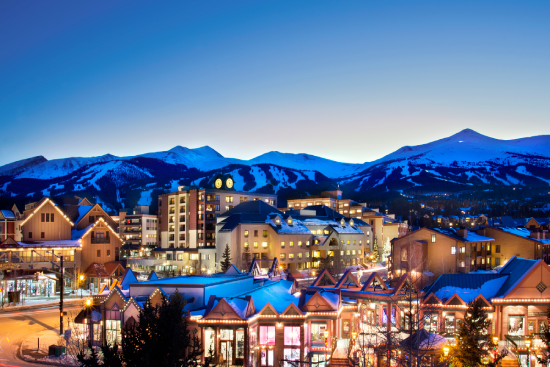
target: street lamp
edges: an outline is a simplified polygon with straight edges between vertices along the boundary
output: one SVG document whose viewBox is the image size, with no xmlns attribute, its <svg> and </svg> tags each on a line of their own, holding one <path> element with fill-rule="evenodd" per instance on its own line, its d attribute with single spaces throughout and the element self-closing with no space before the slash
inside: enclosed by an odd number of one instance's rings
<svg viewBox="0 0 550 367">
<path fill-rule="evenodd" d="M 525 340 L 525 344 L 527 349 L 527 367 L 531 366 L 530 365 L 530 352 L 531 340 L 532 339 L 528 338 Z"/>
<path fill-rule="evenodd" d="M 329 335 L 329 332 L 327 328 L 324 332 L 325 344 L 325 362 L 327 358 L 328 339 Z"/>
<path fill-rule="evenodd" d="M 85 303 L 86 303 L 86 307 L 90 307 L 91 305 L 91 300 L 92 299 L 88 298 Z"/>
<path fill-rule="evenodd" d="M 448 357 L 449 352 L 449 348 L 450 347 L 446 346 L 443 348 L 444 356 L 447 357 Z"/>
<path fill-rule="evenodd" d="M 80 279 L 80 283 L 79 287 L 81 290 L 81 299 L 82 297 L 82 283 L 84 279 L 84 275 L 82 273 L 79 278 Z"/>
</svg>

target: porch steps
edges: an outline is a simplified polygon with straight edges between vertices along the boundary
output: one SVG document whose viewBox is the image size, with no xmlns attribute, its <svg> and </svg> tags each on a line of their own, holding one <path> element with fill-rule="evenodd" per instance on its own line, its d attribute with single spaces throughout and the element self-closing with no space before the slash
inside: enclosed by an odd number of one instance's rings
<svg viewBox="0 0 550 367">
<path fill-rule="evenodd" d="M 520 367 L 520 365 L 517 359 L 507 357 L 503 359 L 502 359 L 500 363 L 501 367 Z"/>
<path fill-rule="evenodd" d="M 348 367 L 350 366 L 350 362 L 348 358 L 332 358 L 330 361 L 330 366 L 333 367 Z"/>
</svg>

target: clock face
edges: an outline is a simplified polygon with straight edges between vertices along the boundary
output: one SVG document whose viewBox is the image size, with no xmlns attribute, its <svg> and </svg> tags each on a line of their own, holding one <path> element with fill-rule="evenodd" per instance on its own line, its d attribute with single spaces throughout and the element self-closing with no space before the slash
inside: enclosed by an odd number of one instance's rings
<svg viewBox="0 0 550 367">
<path fill-rule="evenodd" d="M 219 178 L 215 180 L 215 186 L 218 190 L 219 189 L 222 187 L 222 180 Z"/>
<path fill-rule="evenodd" d="M 228 178 L 226 181 L 226 187 L 230 189 L 233 188 L 233 183 L 234 185 L 232 178 Z"/>
</svg>

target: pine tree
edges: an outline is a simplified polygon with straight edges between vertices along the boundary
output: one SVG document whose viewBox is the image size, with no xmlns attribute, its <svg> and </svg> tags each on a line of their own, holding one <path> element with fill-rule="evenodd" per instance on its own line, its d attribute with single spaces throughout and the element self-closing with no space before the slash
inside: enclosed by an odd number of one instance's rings
<svg viewBox="0 0 550 367">
<path fill-rule="evenodd" d="M 378 262 L 380 260 L 379 255 L 377 243 L 377 239 L 378 238 L 374 237 L 373 242 L 373 249 L 372 254 L 374 257 L 374 262 Z"/>
<path fill-rule="evenodd" d="M 460 367 L 475 367 L 483 365 L 496 366 L 501 359 L 506 355 L 505 351 L 499 354 L 494 359 L 490 352 L 491 348 L 490 336 L 486 332 L 492 323 L 483 307 L 484 303 L 479 299 L 469 303 L 469 307 L 463 320 L 459 320 L 456 335 L 456 346 L 452 348 L 449 360 L 453 366 Z M 481 361 L 488 361 L 488 364 Z"/>
<path fill-rule="evenodd" d="M 547 321 L 546 323 L 540 332 L 540 337 L 545 345 L 550 345 L 550 305 L 547 310 Z M 550 349 L 546 349 L 546 353 L 537 356 L 537 359 L 540 364 L 548 366 L 548 364 L 550 361 Z"/>
<path fill-rule="evenodd" d="M 222 272 L 224 272 L 228 270 L 231 265 L 231 252 L 229 247 L 226 243 L 226 246 L 222 255 L 223 260 L 222 260 L 221 264 L 221 268 Z"/>
</svg>

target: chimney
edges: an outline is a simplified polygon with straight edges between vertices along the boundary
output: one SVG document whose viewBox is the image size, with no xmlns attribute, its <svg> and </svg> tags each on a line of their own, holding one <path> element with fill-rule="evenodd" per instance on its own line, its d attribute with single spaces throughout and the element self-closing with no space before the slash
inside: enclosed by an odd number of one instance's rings
<svg viewBox="0 0 550 367">
<path fill-rule="evenodd" d="M 540 232 L 536 231 L 534 231 L 530 233 L 530 238 L 536 238 L 534 239 L 540 240 Z"/>
<path fill-rule="evenodd" d="M 468 234 L 468 230 L 464 227 L 459 228 L 461 229 L 457 229 L 457 235 L 462 237 L 467 238 Z"/>
</svg>

